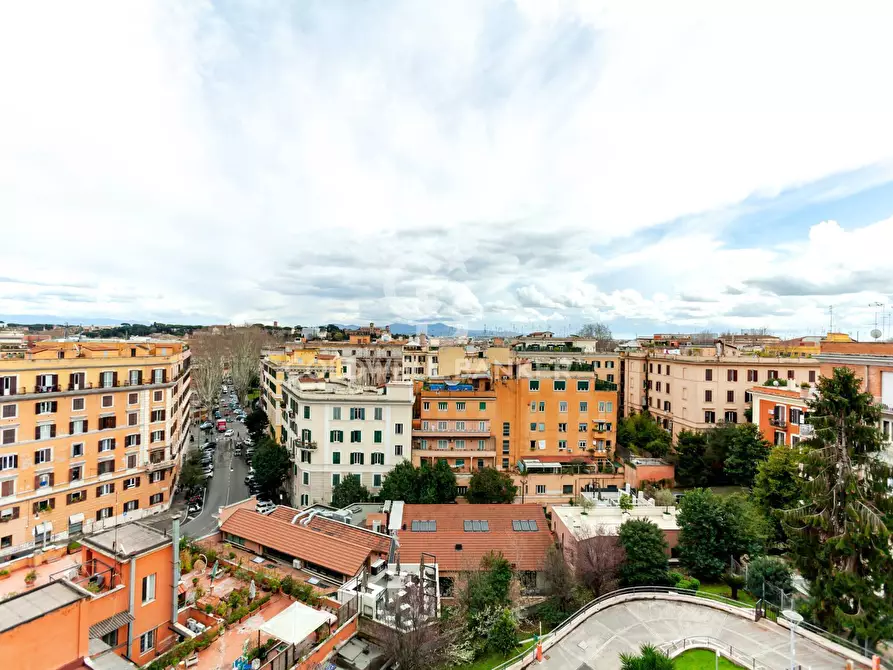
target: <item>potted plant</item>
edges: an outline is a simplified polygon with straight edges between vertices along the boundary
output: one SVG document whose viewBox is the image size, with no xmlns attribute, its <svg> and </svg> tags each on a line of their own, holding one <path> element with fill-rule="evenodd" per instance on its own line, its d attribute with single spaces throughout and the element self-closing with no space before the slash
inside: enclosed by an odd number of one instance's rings
<svg viewBox="0 0 893 670">
<path fill-rule="evenodd" d="M 67 548 L 67 552 L 69 555 L 75 553 L 80 550 L 81 546 L 80 542 L 74 541 L 69 542 Z"/>
<path fill-rule="evenodd" d="M 26 574 L 25 579 L 26 584 L 29 588 L 33 586 L 37 579 L 37 575 L 36 570 L 32 569 Z"/>
<path fill-rule="evenodd" d="M 9 570 L 7 569 L 0 569 L 0 580 L 6 579 L 9 578 L 10 574 L 11 574 Z"/>
</svg>

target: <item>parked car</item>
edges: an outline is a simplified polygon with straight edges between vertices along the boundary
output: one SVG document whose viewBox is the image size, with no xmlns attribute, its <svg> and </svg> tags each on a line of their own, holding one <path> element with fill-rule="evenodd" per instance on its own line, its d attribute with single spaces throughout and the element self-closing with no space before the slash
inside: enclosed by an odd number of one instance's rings
<svg viewBox="0 0 893 670">
<path fill-rule="evenodd" d="M 227 429 L 224 434 L 225 437 L 232 437 L 234 434 L 234 430 L 230 428 L 231 429 Z"/>
<path fill-rule="evenodd" d="M 248 474 L 244 480 L 245 485 L 249 485 L 254 482 L 254 475 L 252 474 Z"/>
<path fill-rule="evenodd" d="M 213 478 L 214 472 L 213 468 L 210 469 L 203 472 L 204 476 L 208 478 Z"/>
<path fill-rule="evenodd" d="M 240 446 L 236 446 L 234 450 L 234 455 L 237 456 L 241 456 L 242 452 L 242 448 Z"/>
<path fill-rule="evenodd" d="M 210 441 L 210 440 L 202 444 L 201 448 L 204 449 L 215 449 L 217 445 L 218 444 L 214 441 Z"/>
<path fill-rule="evenodd" d="M 205 430 L 209 430 L 213 428 L 213 424 L 207 421 L 204 422 L 200 424 L 200 429 Z"/>
</svg>

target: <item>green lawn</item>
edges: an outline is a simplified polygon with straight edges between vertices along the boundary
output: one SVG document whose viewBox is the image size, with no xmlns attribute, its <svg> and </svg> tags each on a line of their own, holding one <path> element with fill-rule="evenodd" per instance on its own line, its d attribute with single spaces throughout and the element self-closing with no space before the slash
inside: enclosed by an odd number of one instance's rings
<svg viewBox="0 0 893 670">
<path fill-rule="evenodd" d="M 675 658 L 675 670 L 713 670 L 717 667 L 715 652 L 705 649 L 695 649 L 684 652 Z M 736 670 L 743 667 L 735 664 L 725 658 L 720 657 L 718 668 L 721 670 Z"/>
<path fill-rule="evenodd" d="M 703 592 L 731 599 L 731 590 L 727 585 L 720 583 L 710 584 L 712 583 L 702 583 L 699 588 L 699 592 Z M 756 604 L 756 600 L 748 593 L 742 589 L 738 589 L 738 601 L 743 606 L 751 607 Z"/>
<path fill-rule="evenodd" d="M 451 670 L 489 670 L 501 664 L 515 656 L 531 649 L 535 645 L 532 641 L 524 645 L 519 645 L 512 653 L 505 657 L 500 654 L 494 652 L 488 653 L 478 658 L 472 664 L 460 666 L 456 666 Z"/>
</svg>

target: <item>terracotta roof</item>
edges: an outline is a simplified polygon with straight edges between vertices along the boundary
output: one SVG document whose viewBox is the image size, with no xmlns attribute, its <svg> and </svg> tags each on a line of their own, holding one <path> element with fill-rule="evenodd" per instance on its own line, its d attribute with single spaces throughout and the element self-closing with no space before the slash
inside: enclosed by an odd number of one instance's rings
<svg viewBox="0 0 893 670">
<path fill-rule="evenodd" d="M 319 532 L 329 535 L 335 534 L 342 539 L 367 547 L 372 551 L 387 554 L 390 549 L 390 538 L 386 536 L 364 528 L 350 525 L 323 517 L 315 514 L 306 527 Z M 291 521 L 301 510 L 284 506 L 278 506 L 269 516 L 292 523 Z"/>
<path fill-rule="evenodd" d="M 293 525 L 288 521 L 244 509 L 238 509 L 221 526 L 222 531 L 289 555 L 312 563 L 347 576 L 354 576 L 359 570 L 372 552 L 370 546 L 359 543 L 354 539 L 340 538 L 299 525 Z"/>
<path fill-rule="evenodd" d="M 416 562 L 422 552 L 434 554 L 440 571 L 452 572 L 475 569 L 479 566 L 481 558 L 490 552 L 500 552 L 519 570 L 541 570 L 545 554 L 553 539 L 542 506 L 537 504 L 425 505 L 404 505 L 403 520 L 406 529 L 398 532 L 401 561 L 408 564 Z M 490 529 L 485 532 L 464 531 L 465 520 L 486 520 Z M 516 520 L 537 520 L 537 531 L 515 531 L 511 523 Z M 412 522 L 414 521 L 436 521 L 436 530 L 432 532 L 412 531 Z M 461 544 L 461 551 L 455 548 Z"/>
<path fill-rule="evenodd" d="M 801 399 L 800 390 L 792 390 L 783 387 L 761 386 L 756 386 L 752 388 L 752 392 L 783 397 L 791 399 Z"/>
</svg>

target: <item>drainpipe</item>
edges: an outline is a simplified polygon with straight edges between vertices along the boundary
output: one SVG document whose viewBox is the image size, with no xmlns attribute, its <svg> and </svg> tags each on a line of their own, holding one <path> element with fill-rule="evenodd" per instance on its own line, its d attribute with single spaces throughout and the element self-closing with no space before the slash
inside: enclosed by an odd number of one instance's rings
<svg viewBox="0 0 893 670">
<path fill-rule="evenodd" d="M 179 540 L 179 519 L 175 518 L 172 522 L 172 529 L 171 534 L 172 538 L 173 562 L 172 608 L 171 617 L 171 623 L 176 625 L 178 610 L 178 585 L 180 577 Z"/>
<path fill-rule="evenodd" d="M 132 618 L 135 617 L 135 602 L 134 598 L 135 592 L 136 570 L 136 558 L 131 556 L 130 563 L 129 598 L 129 613 Z M 133 635 L 133 619 L 128 623 L 127 635 L 128 641 L 127 655 L 128 659 L 132 653 Z"/>
</svg>

